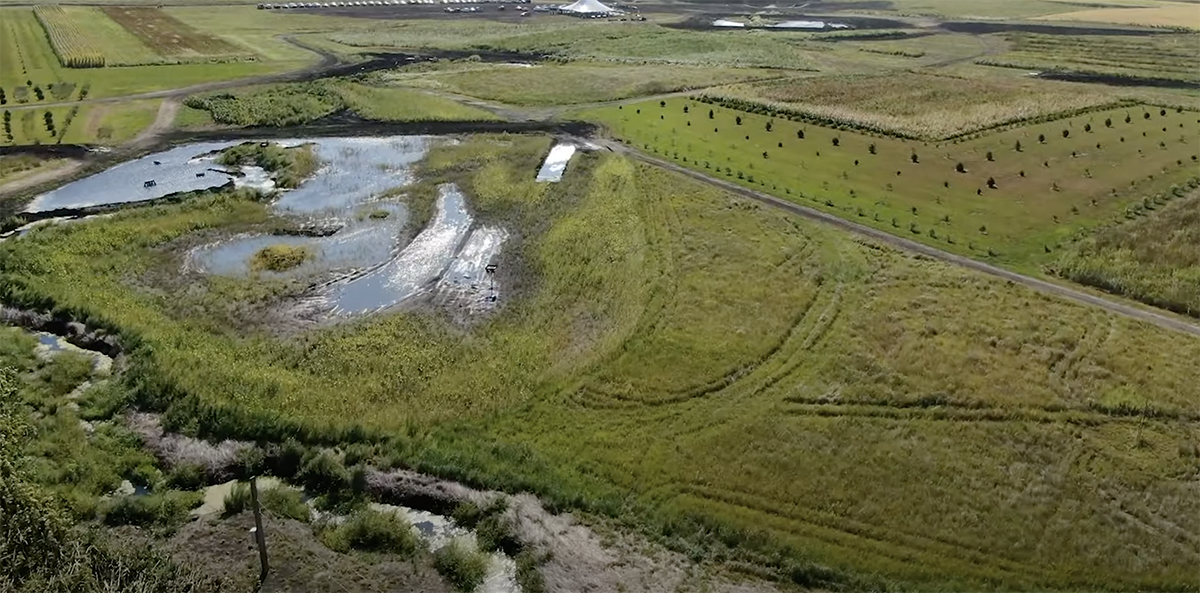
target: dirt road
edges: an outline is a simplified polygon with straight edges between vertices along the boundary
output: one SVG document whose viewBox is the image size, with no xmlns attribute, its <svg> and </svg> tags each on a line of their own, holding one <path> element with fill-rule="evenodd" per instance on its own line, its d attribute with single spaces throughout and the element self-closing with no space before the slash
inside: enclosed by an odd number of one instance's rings
<svg viewBox="0 0 1200 593">
<path fill-rule="evenodd" d="M 958 255 L 844 219 L 834 215 L 788 201 L 723 180 L 641 152 L 629 146 L 608 139 L 590 139 L 589 141 L 656 166 L 662 167 L 725 190 L 798 215 L 808 219 L 828 224 L 891 246 L 948 263 L 980 272 L 1031 288 L 1040 292 L 1086 305 L 1100 308 L 1125 317 L 1150 323 L 1169 330 L 1200 337 L 1200 326 L 1180 318 L 1158 313 L 1082 290 L 1025 275 L 977 260 Z"/>
</svg>

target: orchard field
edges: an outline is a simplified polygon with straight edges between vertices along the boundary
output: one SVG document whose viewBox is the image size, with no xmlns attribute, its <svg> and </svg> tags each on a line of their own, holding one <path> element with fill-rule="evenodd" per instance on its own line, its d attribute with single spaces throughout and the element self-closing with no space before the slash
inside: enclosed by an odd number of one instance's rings
<svg viewBox="0 0 1200 593">
<path fill-rule="evenodd" d="M 1200 144 L 1200 114 L 1194 111 L 1135 105 L 1083 113 L 1070 118 L 1034 123 L 958 141 L 928 142 L 900 139 L 746 112 L 690 97 L 603 108 L 587 114 L 606 123 L 615 135 L 639 149 L 663 155 L 689 167 L 725 177 L 751 187 L 951 251 L 1026 268 L 1047 260 L 1055 250 L 1087 229 L 1143 207 L 1143 197 L 1175 188 L 1180 192 L 1197 173 Z"/>
</svg>

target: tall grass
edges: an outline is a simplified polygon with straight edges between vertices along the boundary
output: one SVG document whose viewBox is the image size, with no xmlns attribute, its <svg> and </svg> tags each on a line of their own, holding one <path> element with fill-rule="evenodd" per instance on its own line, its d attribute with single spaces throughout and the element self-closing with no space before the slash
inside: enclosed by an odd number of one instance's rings
<svg viewBox="0 0 1200 593">
<path fill-rule="evenodd" d="M 410 557 L 422 550 L 423 543 L 412 525 L 405 519 L 396 513 L 364 509 L 356 512 L 337 525 L 323 527 L 319 533 L 320 540 L 331 549 L 345 553 L 351 550 L 394 554 L 406 557 Z"/>
<path fill-rule="evenodd" d="M 1167 193 L 1146 201 L 1153 211 L 1128 222 L 1112 225 L 1080 241 L 1064 253 L 1054 265 L 1056 272 L 1066 278 L 1186 315 L 1200 317 L 1200 201 L 1200 195 L 1193 191 L 1192 195 L 1167 203 Z"/>
<path fill-rule="evenodd" d="M 172 284 L 170 247 L 191 234 L 268 224 L 262 204 L 223 195 L 167 207 L 125 211 L 107 219 L 42 229 L 0 245 L 0 295 L 7 302 L 58 310 L 120 333 L 132 352 L 125 380 L 139 406 L 163 410 L 172 429 L 203 435 L 315 444 L 364 443 L 399 465 L 485 487 L 538 493 L 553 510 L 582 510 L 611 516 L 698 560 L 745 562 L 779 578 L 823 589 L 911 588 L 1186 589 L 1200 554 L 1171 534 L 1200 532 L 1186 476 L 1194 470 L 1194 402 L 1200 399 L 1200 342 L 844 236 L 612 154 L 580 154 L 560 184 L 536 184 L 532 178 L 549 138 L 476 138 L 436 149 L 421 167 L 422 183 L 460 182 L 481 222 L 510 229 L 496 280 L 506 301 L 496 314 L 464 325 L 433 309 L 406 310 L 283 338 L 213 326 L 199 305 L 210 285 L 202 278 Z M 345 467 L 308 455 L 295 443 L 250 464 L 319 484 L 354 484 Z M 366 525 L 360 537 L 346 533 L 331 542 L 378 541 Z M 1127 529 L 1130 515 L 1160 530 Z"/>
</svg>

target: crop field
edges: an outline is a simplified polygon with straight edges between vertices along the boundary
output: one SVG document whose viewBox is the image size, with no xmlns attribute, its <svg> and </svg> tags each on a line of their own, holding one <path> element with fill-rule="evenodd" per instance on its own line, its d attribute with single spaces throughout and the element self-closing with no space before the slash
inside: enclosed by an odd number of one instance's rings
<svg viewBox="0 0 1200 593">
<path fill-rule="evenodd" d="M 1009 265 L 1024 266 L 1040 262 L 1071 237 L 1110 218 L 1130 204 L 1196 177 L 1200 124 L 1196 112 L 1139 106 L 1123 107 L 1020 127 L 964 141 L 929 143 L 874 136 L 749 113 L 686 99 L 602 108 L 585 114 L 606 123 L 617 136 L 644 150 L 666 156 L 686 166 L 724 176 L 751 187 L 895 233 L 973 257 L 987 257 Z"/>
<path fill-rule="evenodd" d="M 61 65 L 72 68 L 90 68 L 103 67 L 106 63 L 101 41 L 91 36 L 80 22 L 60 6 L 53 5 L 35 6 L 34 14 L 44 29 L 53 49 Z"/>
<path fill-rule="evenodd" d="M 851 76 L 844 75 L 777 81 L 733 86 L 712 91 L 708 94 L 755 101 L 790 111 L 915 138 L 940 140 L 1013 122 L 1113 103 L 1112 93 L 1089 85 L 992 77 L 971 78 L 914 72 L 881 75 Z"/>
<path fill-rule="evenodd" d="M 1200 29 L 1200 15 L 1194 2 L 1153 2 L 1148 5 L 1137 3 L 1130 7 L 1112 7 L 1096 8 L 1067 12 L 1039 17 L 1046 20 L 1067 21 L 1079 21 L 1097 23 L 1109 22 L 1119 24 L 1170 27 L 1185 27 L 1193 29 Z"/>
<path fill-rule="evenodd" d="M 564 65 L 536 65 L 531 67 L 501 66 L 476 67 L 457 72 L 437 73 L 406 78 L 403 74 L 394 79 L 397 83 L 424 86 L 515 105 L 559 105 L 620 99 L 694 89 L 747 80 L 778 77 L 778 72 L 767 70 L 648 65 L 632 66 L 599 65 L 576 62 Z"/>
<path fill-rule="evenodd" d="M 501 262 L 517 292 L 493 318 L 465 328 L 434 310 L 417 308 L 290 336 L 239 332 L 228 325 L 289 288 L 179 276 L 178 259 L 193 235 L 241 231 L 271 224 L 264 204 L 234 195 L 208 196 L 181 205 L 133 209 L 99 221 L 41 229 L 0 246 L 0 295 L 16 304 L 47 300 L 138 339 L 126 379 L 146 405 L 165 407 L 167 425 L 192 433 L 274 439 L 286 434 L 315 439 L 387 431 L 386 451 L 405 465 L 487 486 L 534 491 L 556 506 L 613 514 L 698 557 L 758 561 L 803 585 L 825 589 L 900 586 L 921 590 L 1016 588 L 1107 589 L 1188 589 L 1200 554 L 1195 476 L 1200 440 L 1194 403 L 1200 395 L 1200 341 L 1038 295 L 1023 288 L 855 240 L 613 154 L 582 154 L 561 184 L 535 184 L 532 172 L 550 144 L 545 137 L 474 138 L 435 150 L 421 168 L 421 187 L 455 179 L 483 218 L 521 231 Z M 366 432 L 345 432 L 345 419 L 360 419 Z"/>
<path fill-rule="evenodd" d="M 106 66 L 124 66 L 145 65 L 163 63 L 167 61 L 164 57 L 159 55 L 142 41 L 110 18 L 97 7 L 60 7 L 74 22 L 84 24 L 91 38 L 98 41 L 103 50 Z"/>
<path fill-rule="evenodd" d="M 157 8 L 131 7 L 103 7 L 104 13 L 161 55 L 177 57 L 225 57 L 236 56 L 249 57 L 249 52 L 215 36 L 202 33 Z"/>
<path fill-rule="evenodd" d="M 1200 74 L 1194 66 L 1196 49 L 1200 44 L 1200 33 L 1144 36 L 1070 36 L 1018 33 L 1006 35 L 1012 47 L 1010 51 L 977 61 L 982 64 L 1032 70 L 1066 69 L 1124 76 L 1155 77 L 1193 82 L 1200 82 Z"/>
<path fill-rule="evenodd" d="M 293 54 L 289 60 L 228 63 L 198 63 L 77 69 L 64 67 L 58 61 L 44 31 L 30 8 L 0 8 L 0 90 L 4 91 L 0 107 L 87 98 L 102 98 L 226 79 L 251 76 L 302 67 L 316 59 L 310 54 L 300 57 Z M 134 37 L 126 33 L 122 36 L 107 39 L 104 50 L 116 63 L 148 59 L 147 53 L 132 49 L 128 42 Z M 94 24 L 101 28 L 89 31 L 93 35 L 117 24 L 96 20 Z M 92 9 L 72 7 L 64 9 L 71 15 L 75 11 Z"/>
</svg>

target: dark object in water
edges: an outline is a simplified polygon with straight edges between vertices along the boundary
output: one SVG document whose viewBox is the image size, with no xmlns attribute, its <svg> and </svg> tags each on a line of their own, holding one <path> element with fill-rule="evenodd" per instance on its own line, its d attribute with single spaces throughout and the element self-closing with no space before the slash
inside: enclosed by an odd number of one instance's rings
<svg viewBox="0 0 1200 593">
<path fill-rule="evenodd" d="M 154 180 L 149 180 L 144 182 L 143 186 L 144 188 L 148 188 L 156 186 L 156 181 Z"/>
<path fill-rule="evenodd" d="M 198 178 L 203 177 L 205 177 L 205 172 L 199 172 L 194 175 Z"/>
<path fill-rule="evenodd" d="M 161 165 L 161 162 L 156 160 L 152 162 L 154 163 L 152 164 L 157 165 Z"/>
</svg>

